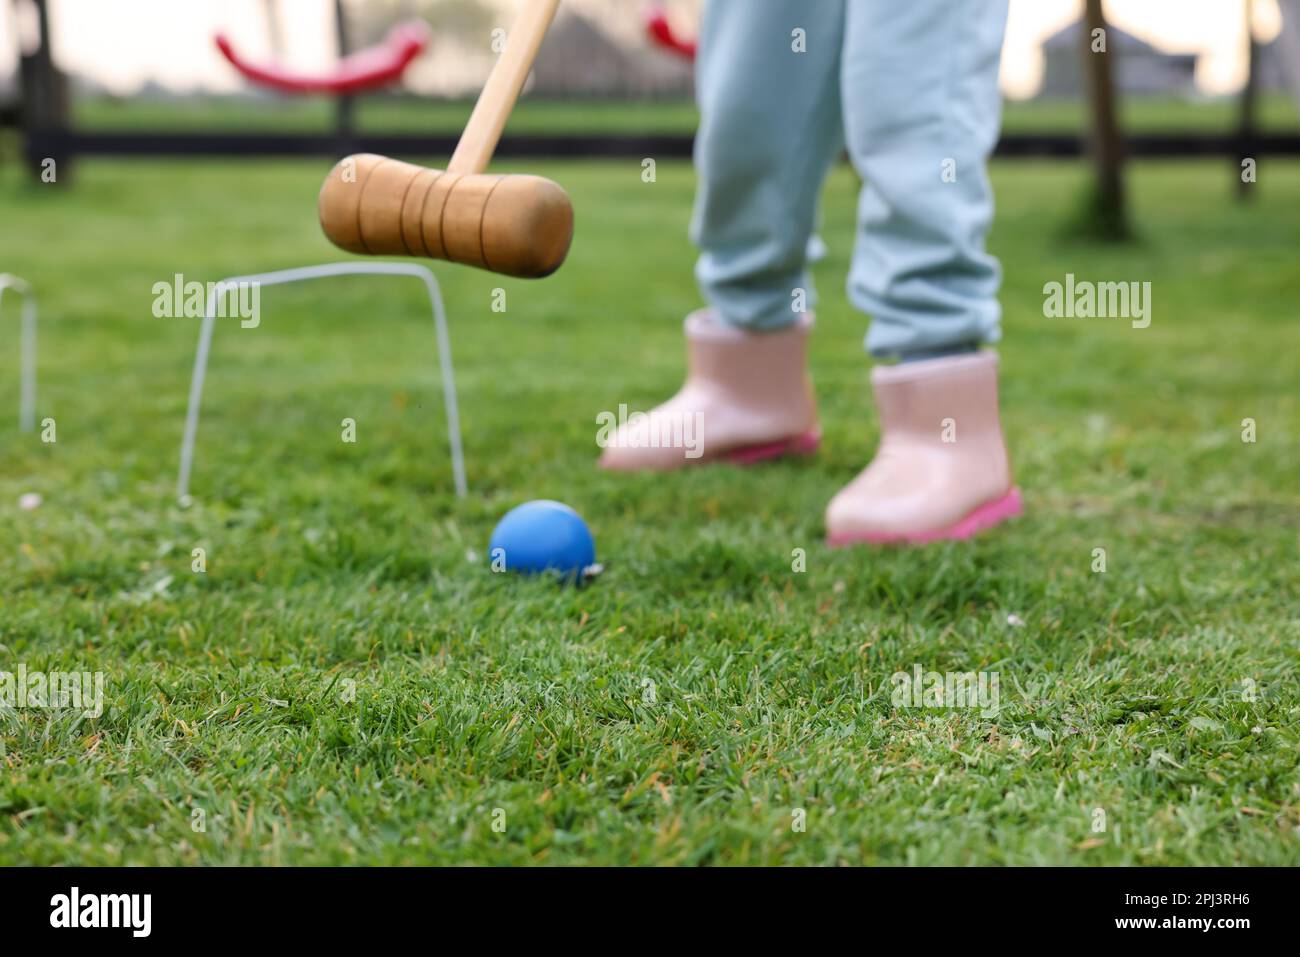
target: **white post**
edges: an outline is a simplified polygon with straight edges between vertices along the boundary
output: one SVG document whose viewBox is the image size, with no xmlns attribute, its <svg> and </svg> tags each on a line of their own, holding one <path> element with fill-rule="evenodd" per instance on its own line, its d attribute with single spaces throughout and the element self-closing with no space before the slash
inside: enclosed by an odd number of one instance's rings
<svg viewBox="0 0 1300 957">
<path fill-rule="evenodd" d="M 468 494 L 449 334 L 440 288 L 432 271 L 426 266 L 408 263 L 362 262 L 346 262 L 298 268 L 226 279 L 214 286 L 207 303 L 197 345 L 179 466 L 177 493 L 183 503 L 188 499 L 199 415 L 218 303 L 226 291 L 244 283 L 255 283 L 263 286 L 276 285 L 347 275 L 403 275 L 423 280 L 429 295 L 434 322 L 442 378 L 454 482 L 457 495 L 462 498 Z"/>
<path fill-rule="evenodd" d="M 36 421 L 37 309 L 35 297 L 30 285 L 20 278 L 7 274 L 0 274 L 0 302 L 6 289 L 12 289 L 22 297 L 20 360 L 21 367 L 19 421 L 20 432 L 31 432 L 35 430 Z"/>
</svg>

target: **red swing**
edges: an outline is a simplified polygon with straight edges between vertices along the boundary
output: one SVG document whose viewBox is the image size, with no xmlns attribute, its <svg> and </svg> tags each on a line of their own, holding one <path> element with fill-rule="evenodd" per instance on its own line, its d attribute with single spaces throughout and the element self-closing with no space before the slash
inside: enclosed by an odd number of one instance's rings
<svg viewBox="0 0 1300 957">
<path fill-rule="evenodd" d="M 399 81 L 407 68 L 427 47 L 431 39 L 430 31 L 423 21 L 415 20 L 396 25 L 381 43 L 342 58 L 330 73 L 315 75 L 293 72 L 277 64 L 254 64 L 237 53 L 227 36 L 220 34 L 215 35 L 216 45 L 226 59 L 243 75 L 256 84 L 294 94 L 309 94 L 318 93 L 344 95 L 378 89 Z"/>
<path fill-rule="evenodd" d="M 688 60 L 695 60 L 697 52 L 697 42 L 680 38 L 674 31 L 663 8 L 655 7 L 648 10 L 645 16 L 646 32 L 655 44 Z"/>
</svg>

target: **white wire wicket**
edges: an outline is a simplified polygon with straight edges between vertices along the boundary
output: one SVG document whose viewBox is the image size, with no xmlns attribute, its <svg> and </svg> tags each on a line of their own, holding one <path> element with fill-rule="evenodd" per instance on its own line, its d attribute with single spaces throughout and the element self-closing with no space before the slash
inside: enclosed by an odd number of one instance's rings
<svg viewBox="0 0 1300 957">
<path fill-rule="evenodd" d="M 270 286 L 342 276 L 363 275 L 388 275 L 407 276 L 422 280 L 428 292 L 434 321 L 444 395 L 453 474 L 456 492 L 460 498 L 468 494 L 450 341 L 442 295 L 435 276 L 427 266 L 408 263 L 345 262 L 304 267 L 260 274 L 228 278 L 216 284 L 209 293 L 198 341 L 188 403 L 185 429 L 181 447 L 177 491 L 178 497 L 183 503 L 188 501 L 200 409 L 218 304 L 227 293 L 249 284 Z"/>
<path fill-rule="evenodd" d="M 12 290 L 22 298 L 20 361 L 21 368 L 19 418 L 19 427 L 21 432 L 31 432 L 35 430 L 36 420 L 36 381 L 37 357 L 36 353 L 37 307 L 35 296 L 29 283 L 13 275 L 0 273 L 0 305 L 6 290 Z"/>
</svg>

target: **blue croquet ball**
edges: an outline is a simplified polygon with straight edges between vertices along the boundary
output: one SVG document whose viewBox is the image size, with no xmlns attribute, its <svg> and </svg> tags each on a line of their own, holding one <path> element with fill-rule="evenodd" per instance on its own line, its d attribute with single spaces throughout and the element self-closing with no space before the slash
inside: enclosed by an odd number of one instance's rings
<svg viewBox="0 0 1300 957">
<path fill-rule="evenodd" d="M 569 578 L 580 579 L 584 570 L 595 564 L 595 547 L 593 537 L 581 516 L 569 506 L 551 500 L 536 500 L 518 506 L 507 513 L 496 526 L 490 540 L 489 559 L 493 568 L 532 574 L 550 570 Z"/>
</svg>

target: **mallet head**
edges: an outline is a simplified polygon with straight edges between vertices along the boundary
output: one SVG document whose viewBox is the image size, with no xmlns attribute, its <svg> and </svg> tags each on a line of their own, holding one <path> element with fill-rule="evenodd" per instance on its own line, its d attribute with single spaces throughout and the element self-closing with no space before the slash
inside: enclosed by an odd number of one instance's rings
<svg viewBox="0 0 1300 957">
<path fill-rule="evenodd" d="M 559 185 L 545 178 L 527 175 L 459 174 L 430 169 L 372 154 L 358 154 L 341 160 L 327 177 L 319 196 L 319 218 L 326 236 L 340 248 L 362 254 L 419 256 L 452 261 L 522 278 L 541 278 L 554 272 L 565 260 L 573 234 L 573 210 L 568 196 Z"/>
</svg>

